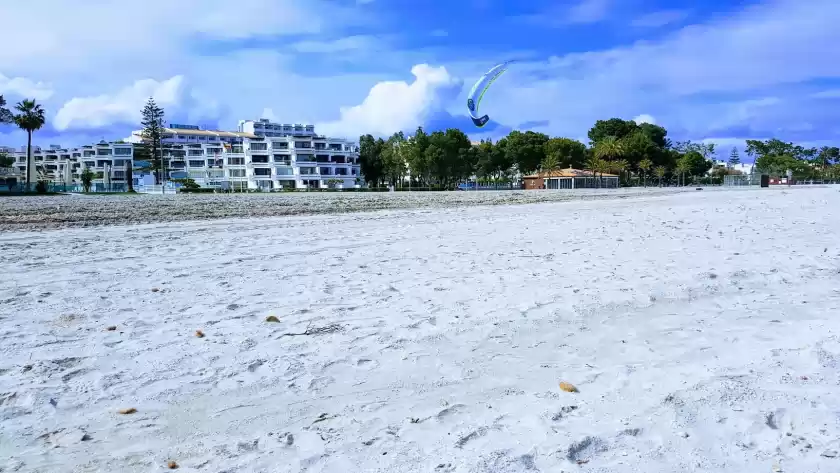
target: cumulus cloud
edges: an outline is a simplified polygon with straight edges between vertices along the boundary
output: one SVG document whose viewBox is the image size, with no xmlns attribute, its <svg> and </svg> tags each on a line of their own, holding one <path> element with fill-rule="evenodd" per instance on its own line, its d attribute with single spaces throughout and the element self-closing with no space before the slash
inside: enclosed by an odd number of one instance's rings
<svg viewBox="0 0 840 473">
<path fill-rule="evenodd" d="M 495 86 L 488 105 L 494 108 L 490 116 L 508 126 L 535 120 L 549 120 L 552 133 L 570 136 L 581 134 L 596 120 L 606 117 L 633 117 L 643 109 L 674 134 L 690 137 L 724 133 L 726 128 L 749 127 L 757 134 L 801 127 L 803 114 L 777 113 L 778 104 L 744 102 L 744 95 L 766 90 L 784 91 L 793 85 L 819 79 L 840 79 L 840 49 L 833 47 L 840 39 L 835 19 L 840 17 L 840 3 L 833 0 L 815 0 L 808 3 L 794 0 L 774 0 L 705 24 L 689 26 L 654 41 L 642 41 L 629 45 L 601 51 L 567 54 L 539 62 L 521 63 L 507 73 L 505 87 Z M 772 129 L 769 117 L 777 124 Z"/>
<path fill-rule="evenodd" d="M 647 123 L 653 125 L 657 124 L 655 118 L 650 115 L 646 114 L 642 114 L 632 119 L 632 120 L 638 124 L 640 124 Z"/>
<path fill-rule="evenodd" d="M 463 83 L 450 75 L 444 67 L 435 67 L 425 64 L 417 64 L 410 71 L 415 77 L 413 82 L 397 81 L 380 82 L 373 86 L 365 99 L 359 105 L 341 108 L 339 121 L 318 124 L 318 129 L 323 133 L 340 136 L 357 136 L 367 133 L 382 135 L 388 135 L 398 131 L 410 130 L 424 124 L 425 119 L 437 112 L 442 111 L 449 101 L 457 95 Z"/>
<path fill-rule="evenodd" d="M 201 97 L 187 87 L 185 78 L 179 75 L 164 81 L 149 79 L 137 80 L 133 84 L 114 93 L 88 97 L 77 97 L 66 102 L 60 109 L 53 120 L 53 127 L 60 131 L 76 129 L 92 129 L 106 127 L 115 124 L 131 124 L 140 126 L 142 108 L 149 98 L 153 98 L 158 105 L 164 109 L 168 117 L 181 116 L 194 120 L 212 117 L 217 111 L 214 103 L 207 97 Z"/>
<path fill-rule="evenodd" d="M 39 100 L 45 100 L 51 97 L 54 92 L 50 86 L 42 82 L 38 82 L 22 77 L 18 77 L 10 78 L 0 73 L 0 95 L 13 95 L 25 98 Z"/>
</svg>

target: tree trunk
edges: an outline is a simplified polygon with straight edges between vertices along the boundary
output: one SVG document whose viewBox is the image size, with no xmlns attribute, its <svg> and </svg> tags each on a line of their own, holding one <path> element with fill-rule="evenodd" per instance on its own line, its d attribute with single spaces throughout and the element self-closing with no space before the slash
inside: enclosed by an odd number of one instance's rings
<svg viewBox="0 0 840 473">
<path fill-rule="evenodd" d="M 32 142 L 32 132 L 29 130 L 27 130 L 28 133 L 27 152 L 26 191 L 31 190 L 32 176 L 34 169 L 33 163 Z"/>
<path fill-rule="evenodd" d="M 133 183 L 133 167 L 132 165 L 133 163 L 130 159 L 127 163 L 126 168 L 126 177 L 128 189 L 128 192 L 134 192 Z"/>
</svg>

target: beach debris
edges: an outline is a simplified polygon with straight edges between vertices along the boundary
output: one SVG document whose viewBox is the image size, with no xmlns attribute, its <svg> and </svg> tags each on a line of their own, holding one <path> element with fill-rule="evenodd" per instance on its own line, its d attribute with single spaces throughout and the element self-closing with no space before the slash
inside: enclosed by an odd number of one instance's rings
<svg viewBox="0 0 840 473">
<path fill-rule="evenodd" d="M 313 420 L 313 424 L 321 422 L 337 417 L 338 416 L 331 416 L 327 413 L 323 413 L 319 415 L 319 416 L 314 422 Z"/>
<path fill-rule="evenodd" d="M 821 454 L 822 457 L 829 458 L 835 458 L 838 456 L 838 452 L 835 450 L 827 450 L 822 453 Z"/>
<path fill-rule="evenodd" d="M 53 407 L 57 407 L 57 402 L 54 398 L 50 398 L 49 401 L 49 402 Z"/>
<path fill-rule="evenodd" d="M 285 336 L 304 336 L 317 335 L 340 332 L 345 328 L 339 324 L 331 324 L 323 327 L 312 327 L 310 324 L 305 331 L 301 333 L 292 333 L 290 332 L 282 334 L 277 338 L 281 338 Z"/>
<path fill-rule="evenodd" d="M 267 322 L 279 323 L 280 321 L 276 316 L 272 315 L 270 315 L 264 320 Z"/>
<path fill-rule="evenodd" d="M 108 326 L 106 329 L 106 331 L 114 331 L 118 328 L 115 326 Z"/>
<path fill-rule="evenodd" d="M 92 437 L 88 434 L 86 433 L 82 435 L 81 441 L 88 441 L 92 440 Z"/>
<path fill-rule="evenodd" d="M 196 337 L 200 338 L 204 338 L 205 336 L 205 334 L 200 330 L 196 330 L 195 335 Z"/>
<path fill-rule="evenodd" d="M 782 473 L 783 471 L 782 467 L 780 465 L 776 464 L 775 463 L 772 467 L 772 472 L 775 473 Z"/>
<path fill-rule="evenodd" d="M 678 435 L 683 438 L 688 438 L 690 437 L 689 433 L 682 431 L 684 432 L 679 432 Z"/>
<path fill-rule="evenodd" d="M 137 411 L 137 409 L 133 408 L 124 408 L 126 409 L 122 409 L 118 410 L 118 413 L 123 415 L 127 415 L 136 413 Z"/>
<path fill-rule="evenodd" d="M 582 465 L 587 463 L 591 460 L 585 459 L 579 459 L 581 460 L 576 460 L 576 462 L 578 465 Z"/>
<path fill-rule="evenodd" d="M 155 287 L 151 289 L 151 292 L 155 293 L 160 292 L 160 289 L 156 287 Z"/>
<path fill-rule="evenodd" d="M 560 381 L 562 382 L 559 382 L 559 387 L 562 391 L 570 393 L 578 393 L 579 391 L 575 386 L 570 383 L 564 381 Z"/>
<path fill-rule="evenodd" d="M 167 467 L 170 469 L 178 469 L 179 467 L 179 465 L 174 461 L 170 461 L 167 463 Z"/>
</svg>

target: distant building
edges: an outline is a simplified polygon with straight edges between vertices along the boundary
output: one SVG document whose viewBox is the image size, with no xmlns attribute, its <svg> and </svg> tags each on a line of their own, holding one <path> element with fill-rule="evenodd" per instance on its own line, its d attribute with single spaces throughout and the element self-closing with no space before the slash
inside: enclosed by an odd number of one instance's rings
<svg viewBox="0 0 840 473">
<path fill-rule="evenodd" d="M 619 176 L 612 174 L 599 174 L 595 175 L 590 171 L 568 168 L 548 174 L 544 173 L 529 175 L 523 177 L 524 189 L 569 189 L 592 188 L 619 188 Z"/>
<path fill-rule="evenodd" d="M 47 148 L 32 146 L 33 165 L 36 171 L 35 180 L 46 180 L 54 184 L 75 185 L 81 184 L 81 173 L 84 168 L 90 168 L 94 173 L 95 177 L 93 181 L 94 187 L 103 186 L 125 185 L 128 167 L 133 166 L 134 145 L 130 143 L 102 141 L 94 145 L 87 145 L 75 148 L 64 148 L 58 145 L 51 145 Z M 14 167 L 19 173 L 21 177 L 17 183 L 25 181 L 27 162 L 27 146 L 16 149 L 5 148 L 8 155 L 14 158 Z"/>
<path fill-rule="evenodd" d="M 203 187 L 268 190 L 302 188 L 355 187 L 361 177 L 357 144 L 347 140 L 316 135 L 314 125 L 272 123 L 266 119 L 254 120 L 240 120 L 236 132 L 204 130 L 197 126 L 171 124 L 162 131 L 162 155 L 168 179 L 190 178 Z M 134 131 L 134 140 L 143 142 L 142 131 Z"/>
<path fill-rule="evenodd" d="M 716 160 L 713 167 L 724 167 L 728 169 L 739 171 L 743 174 L 750 174 L 752 171 L 754 165 L 751 163 L 742 163 L 735 165 L 729 165 L 728 161 L 722 160 Z"/>
</svg>

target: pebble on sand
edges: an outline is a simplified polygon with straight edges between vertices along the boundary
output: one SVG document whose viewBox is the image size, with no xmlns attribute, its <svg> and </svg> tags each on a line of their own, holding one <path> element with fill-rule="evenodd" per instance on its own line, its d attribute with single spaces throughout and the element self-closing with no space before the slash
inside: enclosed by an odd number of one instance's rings
<svg viewBox="0 0 840 473">
<path fill-rule="evenodd" d="M 151 291 L 152 292 L 159 292 L 160 290 L 161 289 L 154 287 L 156 288 L 152 288 Z"/>
<path fill-rule="evenodd" d="M 118 328 L 115 326 L 110 326 L 105 329 L 108 331 L 114 331 Z"/>
<path fill-rule="evenodd" d="M 121 409 L 117 412 L 120 414 L 126 415 L 135 413 L 138 411 L 134 408 L 128 408 L 124 409 Z"/>
<path fill-rule="evenodd" d="M 205 334 L 200 330 L 196 330 L 195 335 L 196 337 L 201 338 L 205 337 Z"/>
<path fill-rule="evenodd" d="M 280 322 L 278 318 L 276 316 L 272 315 L 271 315 L 267 317 L 265 321 L 268 322 L 273 322 L 278 323 Z"/>
<path fill-rule="evenodd" d="M 168 468 L 171 469 L 178 469 L 179 467 L 179 465 L 174 461 L 169 461 L 167 464 Z"/>
<path fill-rule="evenodd" d="M 570 383 L 563 381 L 562 380 L 559 384 L 559 388 L 563 391 L 571 393 L 578 393 L 579 391 L 575 386 Z"/>
</svg>

